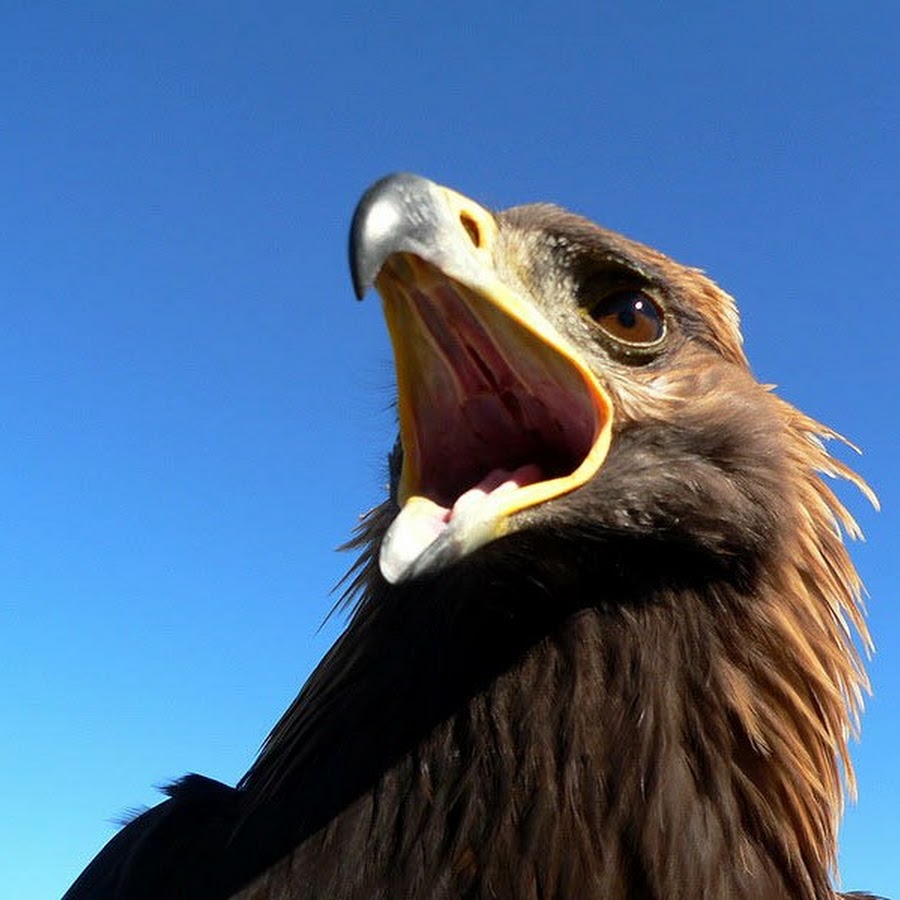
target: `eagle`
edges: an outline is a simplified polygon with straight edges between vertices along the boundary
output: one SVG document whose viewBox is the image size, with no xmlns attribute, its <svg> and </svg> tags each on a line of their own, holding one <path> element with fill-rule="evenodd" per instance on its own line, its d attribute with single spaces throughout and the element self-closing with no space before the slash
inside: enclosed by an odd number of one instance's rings
<svg viewBox="0 0 900 900">
<path fill-rule="evenodd" d="M 351 225 L 350 266 L 358 298 L 374 285 L 382 299 L 395 357 L 399 438 L 388 456 L 389 488 L 385 502 L 365 515 L 352 542 L 360 555 L 348 578 L 348 625 L 269 735 L 253 765 L 234 788 L 192 773 L 167 788 L 167 800 L 133 818 L 92 861 L 63 900 L 182 898 L 193 900 L 426 900 L 836 900 L 835 888 L 836 838 L 844 797 L 855 789 L 847 742 L 856 732 L 867 680 L 862 657 L 869 647 L 858 577 L 843 543 L 858 527 L 821 476 L 843 476 L 875 501 L 862 479 L 825 449 L 836 433 L 803 414 L 753 377 L 744 353 L 735 301 L 701 272 L 552 204 L 530 204 L 497 212 L 416 174 L 396 174 L 376 182 L 360 200 Z"/>
</svg>

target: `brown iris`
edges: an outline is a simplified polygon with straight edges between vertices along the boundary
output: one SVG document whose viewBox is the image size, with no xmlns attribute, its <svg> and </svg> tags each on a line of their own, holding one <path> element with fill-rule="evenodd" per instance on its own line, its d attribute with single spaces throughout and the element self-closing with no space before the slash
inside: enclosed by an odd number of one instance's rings
<svg viewBox="0 0 900 900">
<path fill-rule="evenodd" d="M 590 315 L 608 336 L 619 342 L 640 347 L 645 347 L 656 343 L 664 337 L 665 327 L 663 313 L 656 301 L 645 291 L 635 288 L 621 288 L 612 291 L 604 296 L 590 308 Z"/>
</svg>

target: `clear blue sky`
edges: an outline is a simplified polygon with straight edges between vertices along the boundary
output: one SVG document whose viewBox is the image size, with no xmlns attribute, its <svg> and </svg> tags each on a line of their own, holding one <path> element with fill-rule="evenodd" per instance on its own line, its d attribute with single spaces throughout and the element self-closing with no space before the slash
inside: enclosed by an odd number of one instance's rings
<svg viewBox="0 0 900 900">
<path fill-rule="evenodd" d="M 843 828 L 843 885 L 900 896 L 900 619 L 898 595 L 897 247 L 900 242 L 900 18 L 891 4 L 696 4 L 510 3 L 108 3 L 0 3 L 0 642 L 0 772 L 0 898 L 22 900 L 56 898 L 114 829 L 110 822 L 130 807 L 157 802 L 155 786 L 193 769 L 233 783 L 341 625 L 337 620 L 318 630 L 335 598 L 329 591 L 351 561 L 333 550 L 382 493 L 384 455 L 392 439 L 390 357 L 377 301 L 355 304 L 345 268 L 346 231 L 355 200 L 371 180 L 392 170 L 415 170 L 496 206 L 552 199 L 707 270 L 741 302 L 749 352 L 758 376 L 865 448 L 857 466 L 883 498 L 877 515 L 853 491 L 840 489 L 869 538 L 853 550 L 870 592 L 871 625 L 878 648 L 862 741 L 854 747 L 861 793 Z"/>
</svg>

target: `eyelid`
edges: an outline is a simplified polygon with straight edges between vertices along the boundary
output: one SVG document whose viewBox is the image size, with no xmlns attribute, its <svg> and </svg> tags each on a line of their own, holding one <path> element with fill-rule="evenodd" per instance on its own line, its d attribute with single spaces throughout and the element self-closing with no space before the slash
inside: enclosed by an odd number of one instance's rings
<svg viewBox="0 0 900 900">
<path fill-rule="evenodd" d="M 579 292 L 582 298 L 588 302 L 600 295 L 619 288 L 631 287 L 637 290 L 644 290 L 656 294 L 656 286 L 652 279 L 639 270 L 612 259 L 606 265 L 583 271 L 578 279 L 580 287 Z"/>
</svg>

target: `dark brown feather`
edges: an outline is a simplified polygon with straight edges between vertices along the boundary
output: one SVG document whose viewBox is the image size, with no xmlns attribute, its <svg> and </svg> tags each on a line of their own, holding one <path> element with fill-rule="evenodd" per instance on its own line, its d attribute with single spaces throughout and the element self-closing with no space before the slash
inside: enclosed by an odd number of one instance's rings
<svg viewBox="0 0 900 900">
<path fill-rule="evenodd" d="M 375 897 L 658 898 L 830 898 L 843 779 L 854 789 L 846 738 L 855 731 L 866 680 L 850 630 L 869 646 L 860 606 L 860 585 L 840 538 L 841 528 L 855 536 L 856 525 L 817 474 L 840 475 L 868 491 L 820 442 L 835 436 L 752 380 L 743 354 L 733 301 L 701 274 L 552 207 L 530 207 L 505 215 L 509 273 L 550 306 L 547 284 L 562 284 L 559 260 L 624 258 L 665 286 L 684 323 L 682 342 L 662 366 L 605 368 L 620 418 L 612 450 L 595 484 L 535 513 L 534 528 L 487 546 L 456 571 L 411 587 L 387 588 L 376 573 L 373 554 L 394 511 L 390 502 L 367 518 L 359 541 L 367 547 L 353 588 L 359 605 L 348 630 L 278 726 L 242 787 L 253 797 L 315 794 L 323 771 L 366 776 L 342 783 L 341 802 L 326 805 L 308 840 L 265 877 L 267 885 L 303 883 L 306 891 L 283 896 Z"/>
</svg>

